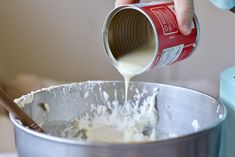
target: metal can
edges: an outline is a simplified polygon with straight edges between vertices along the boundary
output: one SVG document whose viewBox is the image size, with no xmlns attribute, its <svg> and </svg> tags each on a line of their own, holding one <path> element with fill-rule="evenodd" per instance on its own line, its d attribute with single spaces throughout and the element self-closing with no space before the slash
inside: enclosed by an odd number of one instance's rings
<svg viewBox="0 0 235 157">
<path fill-rule="evenodd" d="M 112 64 L 117 68 L 119 58 L 130 53 L 134 53 L 139 49 L 144 46 L 149 45 L 148 48 L 153 53 L 152 58 L 147 65 L 136 73 L 137 74 L 143 73 L 145 71 L 166 66 L 184 59 L 191 55 L 195 49 L 198 43 L 200 30 L 199 29 L 199 24 L 196 15 L 194 16 L 192 24 L 192 32 L 188 35 L 183 35 L 179 30 L 174 9 L 174 2 L 167 2 L 159 1 L 157 2 L 144 3 L 140 3 L 129 5 L 121 6 L 114 9 L 108 16 L 105 21 L 103 31 L 103 41 L 106 52 Z"/>
</svg>

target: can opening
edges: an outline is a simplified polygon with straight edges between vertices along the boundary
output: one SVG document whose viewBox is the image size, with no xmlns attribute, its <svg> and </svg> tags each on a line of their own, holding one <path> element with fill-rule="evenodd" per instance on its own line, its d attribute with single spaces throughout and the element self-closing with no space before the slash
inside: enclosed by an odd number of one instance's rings
<svg viewBox="0 0 235 157">
<path fill-rule="evenodd" d="M 150 21 L 146 15 L 139 10 L 132 8 L 123 8 L 115 13 L 110 19 L 107 27 L 108 31 L 107 38 L 109 48 L 111 52 L 109 52 L 114 60 L 114 62 L 118 62 L 120 58 L 129 54 L 133 54 L 135 53 L 139 55 L 144 56 L 142 60 L 138 60 L 138 63 L 133 64 L 140 64 L 141 68 L 139 72 L 133 72 L 136 73 L 140 73 L 144 71 L 152 62 L 154 57 L 156 46 L 156 42 L 154 30 L 152 25 Z M 130 62 L 135 62 L 134 58 L 127 61 Z M 145 55 L 149 55 L 146 59 Z"/>
</svg>

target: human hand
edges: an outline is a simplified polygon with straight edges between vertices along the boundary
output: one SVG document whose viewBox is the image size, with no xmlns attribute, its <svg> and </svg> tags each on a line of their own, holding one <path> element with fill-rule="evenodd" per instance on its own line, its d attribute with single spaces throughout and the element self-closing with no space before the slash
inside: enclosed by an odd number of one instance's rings
<svg viewBox="0 0 235 157">
<path fill-rule="evenodd" d="M 189 35 L 191 33 L 191 29 L 192 21 L 194 14 L 194 5 L 193 0 L 174 0 L 176 15 L 177 20 L 181 33 L 185 35 Z M 116 0 L 116 6 L 122 5 L 125 4 L 130 4 L 137 3 L 140 1 L 138 0 Z"/>
</svg>

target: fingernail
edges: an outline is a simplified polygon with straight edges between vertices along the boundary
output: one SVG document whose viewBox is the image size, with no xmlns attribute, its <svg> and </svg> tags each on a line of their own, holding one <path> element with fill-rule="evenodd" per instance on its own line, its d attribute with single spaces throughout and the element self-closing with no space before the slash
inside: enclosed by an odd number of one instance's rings
<svg viewBox="0 0 235 157">
<path fill-rule="evenodd" d="M 189 35 L 191 32 L 192 27 L 191 29 L 192 25 L 192 21 L 185 21 L 182 26 L 182 30 L 183 28 L 182 33 L 185 35 Z"/>
</svg>

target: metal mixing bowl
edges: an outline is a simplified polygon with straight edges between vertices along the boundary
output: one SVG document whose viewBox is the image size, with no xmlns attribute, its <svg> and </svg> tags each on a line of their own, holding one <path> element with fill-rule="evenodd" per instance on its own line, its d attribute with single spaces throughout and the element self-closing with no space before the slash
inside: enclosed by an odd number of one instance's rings
<svg viewBox="0 0 235 157">
<path fill-rule="evenodd" d="M 144 93 L 140 99 L 143 99 L 152 94 L 159 88 L 159 93 L 157 97 L 157 107 L 159 114 L 159 121 L 156 127 L 160 135 L 158 141 L 135 143 L 106 143 L 94 142 L 78 141 L 47 135 L 33 131 L 23 126 L 10 113 L 10 118 L 14 125 L 16 148 L 19 157 L 76 157 L 80 156 L 85 157 L 172 157 L 218 157 L 220 146 L 221 131 L 222 123 L 226 116 L 226 109 L 221 103 L 214 98 L 203 93 L 197 91 L 179 87 L 161 84 L 135 82 L 131 82 L 129 90 L 128 98 L 133 100 L 136 92 Z M 82 115 L 90 109 L 89 104 L 105 104 L 103 95 L 103 91 L 109 94 L 109 100 L 114 99 L 116 92 L 116 96 L 119 101 L 124 101 L 124 83 L 117 81 L 89 81 L 81 83 L 67 84 L 40 90 L 27 95 L 23 96 L 15 101 L 22 106 L 24 111 L 32 117 L 37 123 L 46 125 L 50 123 L 50 128 L 58 128 L 63 124 L 78 116 Z M 172 133 L 177 134 L 177 137 L 165 138 Z M 197 128 L 193 124 L 196 120 Z M 87 91 L 90 95 L 85 97 Z M 47 104 L 43 109 L 42 104 Z M 52 123 L 56 121 L 61 123 Z"/>
</svg>

